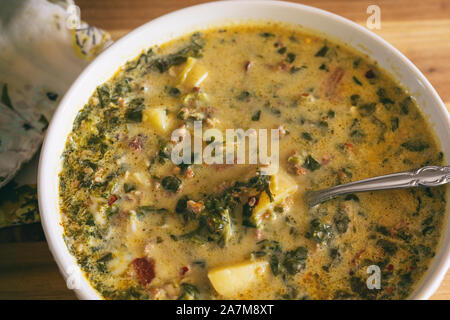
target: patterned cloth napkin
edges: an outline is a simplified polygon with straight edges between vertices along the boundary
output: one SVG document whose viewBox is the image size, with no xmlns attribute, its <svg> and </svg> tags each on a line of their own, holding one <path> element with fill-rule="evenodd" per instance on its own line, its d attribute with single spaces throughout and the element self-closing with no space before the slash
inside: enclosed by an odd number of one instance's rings
<svg viewBox="0 0 450 320">
<path fill-rule="evenodd" d="M 0 228 L 15 225 L 39 221 L 36 191 L 36 174 L 37 160 L 30 161 L 39 149 L 49 121 L 62 96 L 76 78 L 93 58 L 112 43 L 109 33 L 80 21 L 80 10 L 71 0 L 0 0 L 0 174 Z"/>
</svg>

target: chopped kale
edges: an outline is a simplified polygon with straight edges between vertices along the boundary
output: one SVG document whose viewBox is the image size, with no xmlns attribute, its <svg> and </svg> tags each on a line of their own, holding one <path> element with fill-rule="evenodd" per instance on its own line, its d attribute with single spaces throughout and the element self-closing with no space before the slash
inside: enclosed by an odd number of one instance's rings
<svg viewBox="0 0 450 320">
<path fill-rule="evenodd" d="M 285 47 L 283 47 L 279 49 L 276 51 L 280 54 L 282 54 L 286 53 L 287 48 Z"/>
<path fill-rule="evenodd" d="M 383 239 L 379 239 L 376 244 L 381 247 L 386 254 L 392 255 L 396 253 L 398 248 L 396 244 L 388 240 Z"/>
<path fill-rule="evenodd" d="M 313 140 L 313 138 L 311 134 L 307 132 L 302 132 L 301 136 L 304 140 L 311 141 Z"/>
<path fill-rule="evenodd" d="M 360 86 L 362 86 L 363 85 L 361 81 L 355 76 L 353 76 L 353 81 Z"/>
<path fill-rule="evenodd" d="M 256 111 L 252 116 L 251 119 L 253 121 L 259 121 L 260 119 L 261 114 L 261 110 Z"/>
<path fill-rule="evenodd" d="M 330 242 L 334 235 L 333 236 L 333 231 L 331 226 L 327 224 L 321 222 L 319 219 L 316 218 L 310 221 L 310 230 L 307 234 L 307 238 L 310 238 L 317 242 L 321 244 L 326 244 L 326 245 Z"/>
<path fill-rule="evenodd" d="M 178 51 L 174 53 L 154 59 L 151 63 L 151 67 L 155 68 L 157 70 L 161 73 L 166 72 L 170 67 L 182 64 L 182 63 L 186 62 L 189 57 L 193 57 L 198 58 L 202 56 L 203 42 L 199 33 L 194 33 L 191 38 L 191 41 L 184 47 Z"/>
<path fill-rule="evenodd" d="M 305 268 L 308 251 L 306 247 L 299 247 L 294 250 L 286 252 L 284 259 L 282 263 L 282 264 L 285 269 L 290 275 L 294 275 L 296 274 Z"/>
<path fill-rule="evenodd" d="M 420 152 L 428 148 L 429 148 L 430 145 L 427 143 L 423 141 L 419 140 L 411 140 L 401 144 L 401 146 L 408 150 L 408 151 L 415 152 Z"/>
<path fill-rule="evenodd" d="M 275 37 L 275 34 L 267 32 L 263 32 L 259 34 L 261 37 L 266 38 Z"/>
<path fill-rule="evenodd" d="M 127 110 L 126 109 L 125 117 L 128 123 L 138 123 L 142 122 L 142 116 L 143 118 L 142 112 L 145 107 L 143 103 L 143 99 L 141 98 L 136 98 L 131 101 L 129 106 Z"/>
<path fill-rule="evenodd" d="M 376 109 L 376 103 L 366 103 L 364 104 L 359 106 L 358 109 L 358 110 L 362 117 L 363 116 L 368 116 L 374 113 Z"/>
<path fill-rule="evenodd" d="M 363 299 L 367 299 L 372 300 L 376 298 L 377 294 L 377 290 L 370 290 L 367 286 L 366 282 L 362 279 L 359 277 L 354 276 L 350 278 L 350 287 L 353 292 L 357 294 Z"/>
<path fill-rule="evenodd" d="M 408 97 L 399 103 L 401 113 L 405 115 L 407 115 L 408 114 L 413 102 L 411 97 Z"/>
<path fill-rule="evenodd" d="M 181 92 L 178 88 L 174 87 L 170 87 L 168 90 L 168 94 L 173 97 L 177 97 L 180 96 Z"/>
<path fill-rule="evenodd" d="M 187 283 L 182 283 L 181 285 L 182 289 L 182 293 L 181 294 L 178 298 L 178 300 L 199 300 L 200 291 L 199 291 L 197 287 L 191 284 Z"/>
<path fill-rule="evenodd" d="M 56 101 L 58 97 L 58 94 L 53 92 L 47 92 L 46 95 L 48 99 L 52 101 Z"/>
<path fill-rule="evenodd" d="M 247 100 L 249 98 L 250 94 L 248 91 L 243 91 L 239 93 L 240 94 L 236 96 L 236 98 L 237 100 L 242 101 Z"/>
<path fill-rule="evenodd" d="M 350 97 L 351 105 L 353 106 L 357 106 L 359 102 L 360 98 L 360 95 L 356 94 L 354 94 Z"/>
<path fill-rule="evenodd" d="M 314 171 L 320 168 L 321 167 L 320 163 L 315 160 L 311 155 L 308 155 L 304 162 L 303 167 L 311 171 Z"/>
<path fill-rule="evenodd" d="M 353 194 L 349 194 L 345 196 L 344 200 L 346 201 L 350 201 L 352 200 L 356 202 L 359 202 L 359 197 L 357 195 Z"/>
<path fill-rule="evenodd" d="M 130 191 L 136 190 L 136 187 L 133 185 L 128 183 L 124 183 L 123 188 L 124 188 L 124 192 L 127 193 L 132 192 Z"/>
<path fill-rule="evenodd" d="M 286 57 L 286 61 L 289 63 L 293 63 L 295 61 L 296 57 L 296 55 L 294 53 L 290 52 L 289 52 Z"/>
<path fill-rule="evenodd" d="M 399 118 L 397 117 L 392 117 L 390 121 L 391 123 L 391 128 L 392 132 L 393 132 L 398 129 L 399 125 Z"/>
<path fill-rule="evenodd" d="M 14 110 L 14 108 L 11 101 L 10 96 L 9 98 L 7 83 L 3 84 L 1 98 L 1 102 L 5 105 L 12 110 Z"/>
<path fill-rule="evenodd" d="M 143 216 L 147 214 L 154 213 L 166 213 L 169 211 L 165 208 L 157 208 L 154 206 L 148 205 L 150 206 L 142 206 L 138 207 L 137 214 L 139 216 Z"/>
<path fill-rule="evenodd" d="M 315 57 L 324 57 L 328 51 L 329 50 L 328 46 L 323 46 L 320 50 L 316 52 Z"/>
<path fill-rule="evenodd" d="M 347 214 L 344 210 L 340 209 L 339 209 L 335 215 L 333 220 L 337 230 L 339 234 L 343 234 L 343 233 L 347 232 L 349 221 L 350 223 L 350 220 Z"/>
<path fill-rule="evenodd" d="M 172 192 L 177 192 L 180 188 L 182 184 L 181 180 L 178 178 L 174 176 L 167 176 L 162 179 L 161 183 L 164 189 L 165 189 Z"/>
</svg>

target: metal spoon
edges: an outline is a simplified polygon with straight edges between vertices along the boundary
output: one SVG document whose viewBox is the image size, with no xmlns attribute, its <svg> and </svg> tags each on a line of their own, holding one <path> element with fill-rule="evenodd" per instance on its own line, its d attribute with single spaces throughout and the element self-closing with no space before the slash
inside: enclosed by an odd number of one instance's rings
<svg viewBox="0 0 450 320">
<path fill-rule="evenodd" d="M 307 192 L 305 196 L 307 204 L 311 207 L 323 202 L 339 196 L 352 193 L 382 190 L 399 189 L 414 187 L 433 187 L 445 184 L 450 182 L 450 166 L 426 166 L 412 171 L 396 173 L 375 177 L 353 182 L 336 186 L 322 190 Z"/>
</svg>

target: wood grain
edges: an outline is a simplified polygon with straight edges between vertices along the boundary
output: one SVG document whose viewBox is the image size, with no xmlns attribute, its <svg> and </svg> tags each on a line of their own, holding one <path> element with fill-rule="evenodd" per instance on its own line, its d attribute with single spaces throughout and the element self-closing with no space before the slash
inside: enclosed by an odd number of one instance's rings
<svg viewBox="0 0 450 320">
<path fill-rule="evenodd" d="M 363 25 L 367 18 L 366 9 L 369 4 L 379 5 L 381 9 L 381 29 L 376 32 L 406 55 L 427 77 L 436 89 L 450 110 L 450 1 L 446 0 L 337 0 L 304 0 L 299 2 L 333 12 Z M 33 225 L 0 230 L 0 254 L 0 299 L 75 299 L 75 295 L 67 287 L 49 251 L 46 243 L 42 241 L 42 232 L 39 225 Z M 205 2 L 196 0 L 166 0 L 162 1 L 154 0 L 75 0 L 81 9 L 82 19 L 92 24 L 103 28 L 110 32 L 116 40 L 133 29 L 159 16 L 184 7 Z M 450 272 L 448 272 L 438 291 L 431 298 L 450 300 Z"/>
<path fill-rule="evenodd" d="M 0 299 L 76 299 L 74 293 L 68 289 L 59 271 L 57 266 L 51 255 L 46 242 L 24 242 L 18 243 L 0 244 Z"/>
</svg>

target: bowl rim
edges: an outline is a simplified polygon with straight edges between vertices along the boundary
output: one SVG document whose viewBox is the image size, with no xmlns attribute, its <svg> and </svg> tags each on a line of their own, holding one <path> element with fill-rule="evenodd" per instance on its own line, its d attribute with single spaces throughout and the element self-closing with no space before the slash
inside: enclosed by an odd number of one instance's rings
<svg viewBox="0 0 450 320">
<path fill-rule="evenodd" d="M 347 28 L 354 30 L 360 37 L 364 37 L 402 62 L 407 69 L 412 72 L 424 91 L 432 101 L 434 111 L 440 112 L 444 117 L 446 131 L 450 133 L 450 116 L 444 104 L 434 88 L 414 64 L 399 51 L 379 36 L 360 25 L 348 19 L 324 10 L 302 4 L 280 1 L 252 0 L 240 0 L 236 1 L 217 1 L 191 6 L 171 12 L 152 20 L 133 30 L 121 38 L 92 61 L 77 78 L 61 100 L 53 116 L 46 133 L 40 155 L 38 173 L 38 198 L 42 224 L 49 248 L 65 281 L 69 281 L 74 271 L 81 274 L 81 270 L 65 243 L 61 229 L 56 220 L 59 214 L 59 191 L 48 187 L 48 178 L 55 174 L 55 167 L 52 163 L 60 161 L 60 157 L 52 152 L 52 146 L 61 136 L 58 124 L 60 119 L 66 118 L 66 111 L 72 109 L 80 110 L 83 106 L 71 104 L 71 98 L 83 88 L 83 83 L 87 77 L 94 72 L 102 61 L 113 55 L 118 53 L 131 41 L 147 30 L 167 20 L 179 18 L 192 14 L 204 9 L 219 10 L 220 8 L 254 6 L 261 8 L 278 8 L 293 9 L 307 13 L 321 19 L 326 19 Z M 450 266 L 450 231 L 448 223 L 450 207 L 449 192 L 447 187 L 447 219 L 440 245 L 438 253 L 433 259 L 432 266 L 423 277 L 421 282 L 410 297 L 412 299 L 427 299 L 436 291 Z M 100 295 L 83 275 L 78 287 L 73 290 L 79 299 L 102 299 Z M 271 19 L 262 19 L 260 20 L 284 21 L 278 17 Z M 151 45 L 145 43 L 140 45 L 141 48 L 147 48 Z M 115 70 L 119 69 L 120 64 L 115 66 Z M 67 138 L 64 134 L 64 145 Z M 207 24 L 202 22 L 199 26 Z M 216 19 L 220 22 L 224 19 Z M 439 255 L 440 260 L 436 261 Z"/>
</svg>

